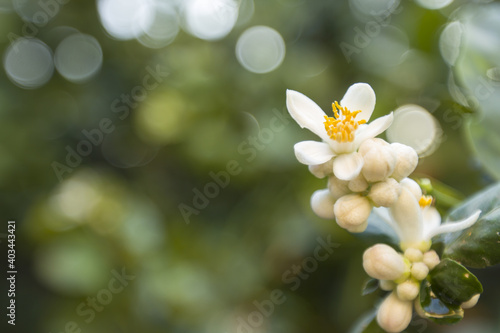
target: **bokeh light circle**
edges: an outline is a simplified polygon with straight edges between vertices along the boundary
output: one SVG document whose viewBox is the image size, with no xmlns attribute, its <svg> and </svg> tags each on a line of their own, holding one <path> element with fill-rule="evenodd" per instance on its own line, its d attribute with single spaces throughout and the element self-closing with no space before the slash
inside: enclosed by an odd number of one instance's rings
<svg viewBox="0 0 500 333">
<path fill-rule="evenodd" d="M 421 6 L 425 8 L 434 10 L 436 9 L 440 9 L 445 7 L 452 3 L 455 0 L 416 0 L 417 3 Z"/>
<path fill-rule="evenodd" d="M 217 40 L 223 38 L 229 34 L 235 25 L 238 18 L 239 7 L 237 2 L 233 0 L 189 0 L 184 5 L 184 18 L 187 31 L 196 37 L 206 40 Z"/>
<path fill-rule="evenodd" d="M 173 42 L 180 30 L 180 21 L 177 12 L 171 3 L 158 2 L 155 7 L 154 15 L 151 23 L 147 22 L 148 26 L 141 27 L 144 33 L 138 37 L 139 42 L 145 46 L 151 48 L 161 48 Z"/>
<path fill-rule="evenodd" d="M 286 51 L 285 43 L 281 35 L 275 30 L 266 26 L 255 26 L 244 31 L 238 40 L 236 47 L 236 55 L 239 62 L 248 71 L 261 74 L 270 72 L 278 68 L 284 59 Z"/>
<path fill-rule="evenodd" d="M 120 40 L 128 40 L 133 39 L 143 34 L 145 29 L 147 29 L 153 23 L 155 12 L 155 3 L 150 0 L 99 0 L 98 5 L 99 16 L 102 24 L 108 33 L 113 37 Z"/>
<path fill-rule="evenodd" d="M 446 25 L 442 32 L 440 36 L 439 43 L 439 48 L 442 56 L 445 61 L 448 65 L 453 66 L 458 58 L 460 53 L 460 49 L 462 38 L 463 33 L 463 29 L 462 25 L 459 21 L 455 21 Z"/>
<path fill-rule="evenodd" d="M 442 130 L 438 122 L 430 112 L 418 105 L 409 104 L 400 107 L 394 111 L 394 119 L 391 125 L 386 131 L 387 137 L 389 142 L 398 142 L 409 146 L 415 149 L 419 156 L 427 156 L 436 150 L 440 143 Z"/>
<path fill-rule="evenodd" d="M 56 50 L 54 59 L 56 68 L 61 75 L 69 81 L 77 83 L 86 81 L 94 76 L 100 70 L 103 60 L 103 55 L 101 47 L 98 41 L 93 36 L 82 34 L 74 34 L 65 38 L 58 46 Z"/>
<path fill-rule="evenodd" d="M 4 54 L 4 68 L 10 80 L 15 84 L 23 88 L 33 89 L 41 86 L 48 82 L 53 75 L 54 67 L 52 52 L 48 46 L 40 40 L 32 38 L 19 38 L 11 44 Z"/>
</svg>

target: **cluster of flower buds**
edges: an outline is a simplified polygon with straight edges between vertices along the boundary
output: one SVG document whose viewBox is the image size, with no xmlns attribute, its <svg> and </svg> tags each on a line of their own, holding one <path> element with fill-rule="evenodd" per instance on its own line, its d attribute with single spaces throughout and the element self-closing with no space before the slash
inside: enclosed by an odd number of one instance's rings
<svg viewBox="0 0 500 333">
<path fill-rule="evenodd" d="M 399 253 L 390 246 L 383 244 L 376 244 L 365 251 L 363 255 L 363 266 L 367 274 L 372 277 L 379 280 L 380 289 L 392 292 L 383 301 L 377 313 L 377 320 L 380 326 L 388 332 L 401 332 L 408 326 L 411 320 L 412 316 L 413 303 L 419 294 L 421 281 L 425 279 L 430 271 L 439 264 L 440 260 L 436 252 L 431 250 L 424 253 L 420 250 L 415 248 L 408 248 L 404 253 Z"/>
<path fill-rule="evenodd" d="M 418 162 L 418 156 L 413 148 L 399 143 L 390 144 L 380 138 L 373 138 L 365 141 L 361 144 L 357 152 L 362 159 L 362 167 L 358 175 L 350 180 L 342 180 L 334 175 L 331 165 L 331 161 L 319 166 L 310 166 L 309 170 L 316 176 L 321 178 L 328 176 L 328 189 L 316 191 L 311 198 L 311 205 L 314 212 L 320 217 L 330 219 L 335 218 L 339 226 L 351 232 L 363 232 L 367 226 L 367 220 L 373 207 L 390 207 L 398 198 L 401 192 L 401 182 L 414 171 Z"/>
<path fill-rule="evenodd" d="M 440 262 L 439 256 L 431 248 L 431 238 L 439 234 L 458 231 L 472 226 L 478 219 L 480 211 L 475 212 L 467 218 L 459 222 L 441 224 L 441 217 L 436 208 L 432 206 L 432 197 L 424 196 L 420 187 L 414 180 L 407 178 L 418 165 L 418 154 L 413 148 L 399 143 L 389 143 L 376 137 L 391 125 L 393 118 L 392 113 L 368 123 L 375 105 L 375 95 L 369 84 L 357 83 L 350 87 L 341 101 L 333 103 L 334 117 L 329 117 L 311 100 L 297 91 L 287 91 L 287 107 L 291 115 L 301 127 L 309 129 L 321 138 L 323 142 L 309 141 L 298 142 L 294 147 L 295 154 L 299 162 L 308 165 L 310 172 L 318 178 L 328 177 L 328 188 L 314 192 L 311 198 L 312 209 L 320 218 L 335 219 L 339 226 L 353 233 L 366 231 L 369 216 L 374 210 L 398 236 L 401 254 L 387 244 L 377 244 L 366 250 L 363 256 L 363 266 L 368 275 L 379 280 L 380 289 L 390 292 L 379 308 L 377 318 L 378 325 L 388 332 L 401 332 L 409 325 L 412 315 L 413 303 L 420 304 L 417 300 L 421 283 Z M 478 296 L 463 304 L 462 308 L 474 306 Z"/>
</svg>

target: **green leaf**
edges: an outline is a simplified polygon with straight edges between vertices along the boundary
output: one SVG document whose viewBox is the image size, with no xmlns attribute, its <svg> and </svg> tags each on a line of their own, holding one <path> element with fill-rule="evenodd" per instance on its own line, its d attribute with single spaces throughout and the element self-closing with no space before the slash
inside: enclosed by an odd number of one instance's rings
<svg viewBox="0 0 500 333">
<path fill-rule="evenodd" d="M 362 291 L 362 295 L 364 296 L 372 293 L 379 289 L 379 280 L 377 279 L 369 279 L 365 284 L 363 287 Z"/>
<path fill-rule="evenodd" d="M 490 187 L 485 190 L 478 193 L 455 209 L 449 215 L 448 220 L 454 221 L 466 218 L 478 209 L 482 211 L 479 219 L 472 227 L 465 230 L 442 236 L 437 242 L 444 242 L 443 258 L 449 258 L 459 262 L 464 265 L 476 268 L 482 268 L 494 265 L 500 263 L 500 183 Z"/>
<path fill-rule="evenodd" d="M 451 304 L 446 303 L 437 297 L 432 290 L 429 281 L 426 280 L 422 281 L 419 298 L 421 310 L 424 316 L 435 322 L 439 324 L 454 324 L 460 321 L 463 317 L 463 310 L 458 306 Z"/>
<path fill-rule="evenodd" d="M 447 220 L 455 221 L 456 220 L 463 219 L 469 216 L 477 210 L 481 210 L 483 215 L 487 214 L 500 206 L 500 183 L 497 183 L 477 193 L 471 197 L 466 200 L 457 207 L 452 210 L 449 215 Z"/>
<path fill-rule="evenodd" d="M 450 259 L 445 259 L 429 273 L 429 278 L 432 291 L 438 298 L 447 304 L 458 306 L 471 299 L 474 295 L 482 293 L 483 289 L 481 284 L 475 276 L 463 266 L 456 262 Z"/>
<path fill-rule="evenodd" d="M 475 268 L 483 268 L 495 265 L 500 263 L 500 207 L 480 218 L 475 225 L 468 229 L 453 241 L 446 245 L 444 250 L 443 257 L 453 259 L 467 266 Z"/>
</svg>

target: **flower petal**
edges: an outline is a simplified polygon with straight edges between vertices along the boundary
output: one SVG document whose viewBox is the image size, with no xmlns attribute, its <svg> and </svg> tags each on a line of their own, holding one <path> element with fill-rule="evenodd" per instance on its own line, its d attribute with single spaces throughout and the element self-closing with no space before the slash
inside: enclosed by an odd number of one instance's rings
<svg viewBox="0 0 500 333">
<path fill-rule="evenodd" d="M 369 224 L 370 224 L 380 230 L 379 234 L 383 234 L 388 235 L 391 239 L 397 237 L 395 240 L 397 243 L 401 237 L 401 231 L 397 223 L 393 219 L 390 214 L 389 209 L 385 207 L 374 207 L 372 211 L 373 218 L 369 218 Z"/>
<path fill-rule="evenodd" d="M 376 101 L 376 97 L 374 92 L 370 85 L 366 83 L 357 83 L 350 86 L 344 96 L 340 103 L 343 107 L 347 107 L 350 111 L 354 111 L 361 110 L 362 112 L 357 115 L 356 120 L 369 120 L 374 109 Z"/>
<path fill-rule="evenodd" d="M 458 231 L 463 230 L 470 227 L 476 223 L 481 212 L 482 211 L 478 210 L 476 212 L 464 220 L 455 222 L 451 222 L 443 224 L 431 230 L 425 235 L 426 239 L 430 239 L 437 235 L 444 233 L 449 233 Z"/>
<path fill-rule="evenodd" d="M 328 144 L 323 142 L 311 141 L 303 141 L 294 145 L 294 149 L 296 157 L 300 163 L 307 165 L 317 165 L 322 164 L 330 160 L 335 155 Z"/>
<path fill-rule="evenodd" d="M 360 126 L 356 132 L 355 139 L 355 146 L 358 147 L 362 144 L 361 143 L 368 139 L 374 138 L 375 137 L 386 130 L 392 123 L 393 119 L 393 113 L 391 112 L 390 114 L 376 119 L 369 124 L 364 126 Z"/>
<path fill-rule="evenodd" d="M 430 206 L 425 208 L 424 208 L 422 212 L 423 222 L 423 227 L 424 239 L 429 239 L 425 236 L 427 235 L 435 229 L 440 226 L 441 222 L 441 218 L 440 214 L 435 207 Z"/>
<path fill-rule="evenodd" d="M 390 209 L 391 215 L 398 225 L 401 233 L 400 238 L 400 243 L 417 243 L 423 240 L 423 221 L 421 209 L 418 202 L 412 193 L 407 189 L 403 187 L 401 190 L 401 194 L 396 202 Z"/>
<path fill-rule="evenodd" d="M 306 96 L 296 91 L 291 90 L 287 90 L 287 101 L 286 99 L 287 108 L 291 116 L 302 128 L 306 128 L 321 138 L 325 141 L 329 141 L 330 139 L 325 129 L 324 124 L 325 118 L 324 120 L 325 113 L 316 103 Z"/>
<path fill-rule="evenodd" d="M 328 189 L 321 189 L 323 190 L 318 190 L 313 193 L 311 197 L 310 203 L 313 211 L 317 215 L 322 218 L 327 219 L 335 219 L 334 211 L 333 207 L 334 207 L 335 200 L 330 194 Z"/>
<path fill-rule="evenodd" d="M 336 156 L 333 162 L 333 172 L 338 179 L 343 180 L 352 180 L 358 176 L 363 166 L 364 161 L 360 153 L 354 152 L 347 154 L 343 154 Z"/>
</svg>

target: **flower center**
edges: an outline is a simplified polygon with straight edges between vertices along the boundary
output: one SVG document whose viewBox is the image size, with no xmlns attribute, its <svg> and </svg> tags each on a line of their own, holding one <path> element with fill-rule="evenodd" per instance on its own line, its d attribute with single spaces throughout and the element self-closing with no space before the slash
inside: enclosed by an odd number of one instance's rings
<svg viewBox="0 0 500 333">
<path fill-rule="evenodd" d="M 362 120 L 358 121 L 355 120 L 356 116 L 362 111 L 360 110 L 352 112 L 348 109 L 346 107 L 342 107 L 338 102 L 333 102 L 332 106 L 334 113 L 334 117 L 324 116 L 325 120 L 324 125 L 325 125 L 325 129 L 330 138 L 340 143 L 345 142 L 350 142 L 354 141 L 354 134 L 357 129 L 359 125 L 366 123 L 366 120 Z"/>
<path fill-rule="evenodd" d="M 432 196 L 427 195 L 423 195 L 420 199 L 419 201 L 419 205 L 423 208 L 424 208 L 432 204 L 433 199 Z"/>
</svg>

